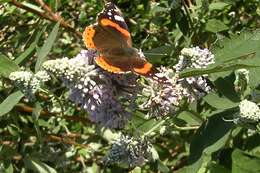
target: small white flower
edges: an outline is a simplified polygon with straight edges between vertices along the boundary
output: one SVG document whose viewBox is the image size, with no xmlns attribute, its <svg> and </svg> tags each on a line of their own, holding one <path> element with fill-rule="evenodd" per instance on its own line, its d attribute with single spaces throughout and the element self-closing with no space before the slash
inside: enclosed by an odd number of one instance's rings
<svg viewBox="0 0 260 173">
<path fill-rule="evenodd" d="M 207 49 L 201 49 L 198 47 L 195 47 L 191 48 L 186 48 L 182 49 L 181 54 L 179 57 L 179 62 L 175 65 L 175 69 L 177 73 L 181 72 L 185 69 L 193 68 L 197 69 L 206 68 L 211 64 L 215 63 L 214 55 Z M 201 75 L 203 76 L 190 77 L 182 79 L 179 82 L 183 87 L 188 89 L 191 95 L 194 95 L 194 99 L 197 99 L 201 97 L 207 93 L 211 91 L 211 87 L 208 84 L 207 79 L 208 75 Z"/>
<path fill-rule="evenodd" d="M 249 101 L 245 99 L 246 100 L 241 101 L 239 105 L 240 111 L 240 112 L 238 116 L 238 118 L 242 121 L 256 122 L 260 120 L 260 110 L 257 104 L 253 102 Z"/>
<path fill-rule="evenodd" d="M 45 72 L 44 71 L 40 71 L 34 75 L 32 72 L 26 71 L 14 71 L 16 72 L 12 72 L 9 76 L 9 79 L 13 81 L 18 88 L 24 93 L 26 97 L 30 99 L 34 99 L 34 95 L 40 87 L 41 83 L 44 82 L 48 81 L 50 79 L 49 75 Z"/>
<path fill-rule="evenodd" d="M 207 49 L 201 49 L 198 47 L 195 47 L 191 48 L 186 48 L 182 49 L 181 54 L 179 57 L 179 62 L 175 66 L 176 71 L 179 72 L 183 70 L 185 68 L 205 68 L 209 65 L 215 63 L 215 61 L 214 54 L 213 54 Z"/>
<path fill-rule="evenodd" d="M 34 76 L 42 82 L 46 82 L 50 80 L 51 79 L 49 75 L 46 71 L 42 70 L 40 71 L 38 71 Z"/>
</svg>

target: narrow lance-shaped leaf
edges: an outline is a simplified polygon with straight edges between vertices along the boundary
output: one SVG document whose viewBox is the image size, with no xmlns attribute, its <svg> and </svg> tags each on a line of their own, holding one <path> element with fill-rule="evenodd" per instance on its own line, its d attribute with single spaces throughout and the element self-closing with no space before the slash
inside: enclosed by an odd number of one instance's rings
<svg viewBox="0 0 260 173">
<path fill-rule="evenodd" d="M 17 91 L 13 93 L 6 98 L 0 105 L 0 117 L 11 111 L 13 108 L 20 100 L 24 95 L 21 91 Z"/>
<path fill-rule="evenodd" d="M 24 157 L 24 161 L 23 159 L 26 168 L 35 172 L 44 173 L 57 173 L 57 171 L 48 165 L 41 161 L 35 158 L 30 157 L 26 157 L 25 159 Z"/>
<path fill-rule="evenodd" d="M 58 23 L 60 22 L 56 23 L 47 39 L 45 43 L 44 44 L 37 53 L 37 58 L 38 56 L 37 61 L 35 67 L 35 71 L 38 71 L 40 68 L 42 64 L 46 59 L 46 58 L 52 47 L 55 41 L 56 37 L 57 36 L 60 23 Z"/>
<path fill-rule="evenodd" d="M 46 29 L 46 25 L 39 33 L 38 30 L 35 30 L 35 32 L 38 32 L 36 36 L 34 41 L 31 44 L 23 53 L 18 56 L 20 57 L 18 57 L 13 61 L 17 64 L 19 64 L 23 61 L 34 51 L 41 36 L 44 32 Z"/>
<path fill-rule="evenodd" d="M 19 70 L 19 66 L 16 64 L 10 59 L 4 55 L 0 53 L 0 76 L 2 76 L 8 78 L 10 73 L 14 71 L 15 71 Z"/>
</svg>

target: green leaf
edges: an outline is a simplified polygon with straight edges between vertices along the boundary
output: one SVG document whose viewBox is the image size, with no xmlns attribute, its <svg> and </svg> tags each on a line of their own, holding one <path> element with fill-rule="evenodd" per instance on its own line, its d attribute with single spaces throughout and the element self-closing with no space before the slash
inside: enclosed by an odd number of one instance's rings
<svg viewBox="0 0 260 173">
<path fill-rule="evenodd" d="M 206 74 L 211 74 L 215 73 L 231 71 L 243 68 L 249 69 L 250 68 L 258 68 L 260 65 L 255 65 L 237 64 L 228 63 L 226 64 L 219 64 L 211 65 L 210 67 L 202 69 L 189 69 L 185 70 L 180 73 L 180 78 L 182 78 L 194 76 L 198 76 Z"/>
<path fill-rule="evenodd" d="M 223 166 L 215 163 L 210 163 L 208 166 L 208 172 L 206 173 L 230 173 L 230 170 L 229 170 Z"/>
<path fill-rule="evenodd" d="M 230 29 L 229 28 L 229 27 L 225 25 L 222 21 L 215 19 L 211 19 L 207 21 L 205 28 L 205 30 L 211 32 L 216 33 Z"/>
<path fill-rule="evenodd" d="M 11 111 L 13 108 L 20 100 L 24 95 L 21 91 L 17 91 L 13 93 L 8 96 L 0 105 L 0 117 Z"/>
<path fill-rule="evenodd" d="M 158 124 L 158 121 L 153 120 L 155 119 L 150 119 L 148 120 L 144 118 L 144 114 L 141 112 L 137 111 L 133 116 L 133 117 L 131 121 L 128 126 L 130 126 L 127 128 L 133 128 L 133 127 L 137 129 L 139 129 L 137 130 L 144 133 L 148 131 L 152 128 L 157 124 Z"/>
<path fill-rule="evenodd" d="M 19 66 L 16 64 L 14 62 L 4 55 L 0 53 L 0 75 L 4 77 L 8 78 L 10 73 L 14 71 L 18 71 L 19 70 Z"/>
<path fill-rule="evenodd" d="M 203 160 L 202 158 L 196 161 L 196 162 L 189 166 L 186 166 L 181 169 L 176 172 L 178 173 L 198 173 L 200 168 L 201 168 L 202 163 L 203 165 Z"/>
<path fill-rule="evenodd" d="M 35 39 L 31 45 L 18 57 L 13 61 L 17 64 L 19 64 L 23 61 L 34 51 L 41 36 L 44 32 L 46 30 L 47 26 L 43 27 L 43 28 L 39 33 L 36 29 L 37 33 L 36 37 Z"/>
<path fill-rule="evenodd" d="M 251 88 L 255 88 L 256 87 L 260 84 L 260 80 L 259 76 L 260 72 L 260 68 L 251 68 L 253 69 L 249 69 L 249 85 Z"/>
<path fill-rule="evenodd" d="M 214 2 L 216 3 L 212 3 L 209 5 L 209 9 L 210 11 L 215 10 L 222 10 L 228 6 L 230 5 L 230 4 L 223 2 Z"/>
<path fill-rule="evenodd" d="M 201 124 L 201 120 L 199 121 L 196 119 L 195 118 L 192 114 L 193 113 L 186 111 L 181 112 L 179 115 L 178 113 L 178 118 L 185 121 L 187 124 L 187 126 L 200 126 Z"/>
<path fill-rule="evenodd" d="M 40 7 L 35 5 L 31 3 L 26 2 L 22 2 L 23 5 L 38 12 L 40 13 L 44 13 L 45 11 L 40 8 Z"/>
<path fill-rule="evenodd" d="M 218 43 L 214 45 L 213 50 L 215 57 L 217 63 L 226 62 L 237 57 L 245 56 L 244 57 L 244 59 L 251 60 L 259 62 L 258 58 L 260 54 L 260 49 L 259 51 L 260 45 L 260 30 L 253 31 L 255 32 L 247 31 L 241 32 L 240 35 L 232 35 L 228 38 L 224 38 L 224 39 L 218 41 Z M 248 56 L 253 53 L 255 58 L 252 59 L 252 56 Z"/>
<path fill-rule="evenodd" d="M 1 143 L 0 148 L 0 158 L 1 162 L 3 160 L 11 160 L 13 156 L 17 154 L 17 151 L 13 148 L 12 147 L 7 145 L 2 145 Z M 0 169 L 1 171 L 1 166 Z"/>
<path fill-rule="evenodd" d="M 212 92 L 205 96 L 203 99 L 209 104 L 213 107 L 214 107 L 218 109 L 227 109 L 232 108 L 238 106 L 238 105 L 240 101 L 240 97 L 239 97 L 234 89 L 234 75 L 229 75 L 224 78 L 220 77 L 216 80 L 214 82 L 215 88 L 217 89 L 218 93 L 214 92 Z"/>
<path fill-rule="evenodd" d="M 145 52 L 144 53 L 144 54 L 151 63 L 160 63 L 162 58 L 170 55 L 173 50 L 173 47 L 171 46 L 166 45 L 164 46 L 158 47 L 147 51 Z"/>
<path fill-rule="evenodd" d="M 135 173 L 142 173 L 142 169 L 140 167 L 136 167 L 130 172 Z"/>
<path fill-rule="evenodd" d="M 37 121 L 39 117 L 42 110 L 42 108 L 40 102 L 37 101 L 35 104 L 35 106 L 32 113 L 32 117 L 34 121 Z"/>
<path fill-rule="evenodd" d="M 217 45 L 216 43 L 213 49 L 213 52 L 215 56 L 216 63 L 230 63 L 231 61 L 235 63 L 235 64 L 239 64 L 243 63 L 243 64 L 251 66 L 251 65 L 255 65 L 259 66 L 260 64 L 260 30 L 257 30 L 253 32 L 249 31 L 245 31 L 243 32 L 239 35 L 234 35 L 229 38 L 225 38 L 225 39 L 219 41 Z M 248 69 L 250 73 L 248 74 L 250 75 L 249 84 L 252 88 L 256 87 L 260 82 L 259 74 L 260 72 L 260 67 L 255 67 L 257 68 L 250 68 Z M 216 79 L 219 77 L 225 77 L 225 76 L 230 74 L 230 72 L 226 72 L 224 73 L 215 73 L 215 74 L 211 76 Z M 241 58 L 236 58 L 239 57 Z"/>
<path fill-rule="evenodd" d="M 51 32 L 46 41 L 39 51 L 38 53 L 37 51 L 37 61 L 35 66 L 35 70 L 36 72 L 39 71 L 40 68 L 42 64 L 46 59 L 46 58 L 52 47 L 54 43 L 58 33 L 60 23 L 58 23 L 60 22 L 56 23 Z"/>
<path fill-rule="evenodd" d="M 157 13 L 169 11 L 169 9 L 165 7 L 162 7 L 158 5 L 155 5 L 154 7 L 153 5 L 150 11 L 150 12 L 152 15 L 156 15 Z"/>
<path fill-rule="evenodd" d="M 31 170 L 35 172 L 42 173 L 57 173 L 56 170 L 46 164 L 35 158 L 29 157 L 25 157 L 23 161 L 24 161 L 25 167 L 26 168 L 29 170 Z"/>
<path fill-rule="evenodd" d="M 170 170 L 162 161 L 159 160 L 157 161 L 158 165 L 158 170 L 163 173 L 167 173 L 171 171 Z"/>
<path fill-rule="evenodd" d="M 204 163 L 203 162 L 203 157 L 206 155 L 210 155 L 214 152 L 220 149 L 224 146 L 228 139 L 230 132 L 234 125 L 232 122 L 228 122 L 224 121 L 224 117 L 229 116 L 230 116 L 235 113 L 233 110 L 227 110 L 213 115 L 205 122 L 203 124 L 197 131 L 191 143 L 190 148 L 189 164 L 188 168 L 189 170 L 193 170 L 193 172 L 195 172 L 200 168 L 200 164 Z"/>
<path fill-rule="evenodd" d="M 220 97 L 217 93 L 213 92 L 208 94 L 202 99 L 205 101 L 210 105 L 215 108 L 220 109 L 227 109 L 237 107 L 239 103 L 232 102 L 231 100 L 226 98 L 227 97 Z"/>
<path fill-rule="evenodd" d="M 150 130 L 159 123 L 162 121 L 156 121 L 153 119 L 149 119 L 151 120 L 146 120 L 142 125 L 138 126 L 138 130 L 144 133 L 148 132 Z"/>
<path fill-rule="evenodd" d="M 13 173 L 14 171 L 12 164 L 11 163 L 7 165 L 9 166 L 7 168 L 6 166 L 4 173 Z"/>
<path fill-rule="evenodd" d="M 260 172 L 260 158 L 249 155 L 238 149 L 235 149 L 232 154 L 232 173 L 253 173 Z"/>
</svg>

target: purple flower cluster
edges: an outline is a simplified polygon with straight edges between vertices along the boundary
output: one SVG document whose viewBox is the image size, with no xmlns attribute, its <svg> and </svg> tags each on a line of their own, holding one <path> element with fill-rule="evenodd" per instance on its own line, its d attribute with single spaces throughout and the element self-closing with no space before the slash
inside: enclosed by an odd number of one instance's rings
<svg viewBox="0 0 260 173">
<path fill-rule="evenodd" d="M 167 82 L 162 83 L 154 80 L 149 79 L 149 85 L 146 86 L 143 90 L 143 94 L 147 96 L 148 98 L 147 100 L 141 107 L 148 110 L 148 117 L 152 117 L 154 116 L 156 117 L 165 116 L 171 113 L 175 113 L 179 109 L 181 102 L 185 97 L 189 97 L 187 90 L 177 83 L 179 78 L 177 74 L 175 74 L 173 70 L 164 68 L 160 68 L 160 73 L 158 73 L 159 76 L 163 76 L 167 78 Z"/>
<path fill-rule="evenodd" d="M 90 50 L 82 50 L 76 57 L 71 59 L 65 58 L 47 61 L 43 64 L 43 68 L 49 73 L 53 75 L 62 80 L 63 84 L 70 89 L 70 93 L 69 98 L 74 102 L 79 105 L 83 108 L 89 113 L 89 117 L 91 121 L 101 124 L 103 126 L 111 128 L 123 128 L 124 126 L 131 117 L 130 111 L 133 106 L 133 100 L 135 100 L 136 90 L 136 80 L 137 76 L 133 74 L 113 74 L 105 71 L 95 65 L 94 62 L 95 52 Z M 126 99 L 123 105 L 120 100 L 124 97 Z"/>
<path fill-rule="evenodd" d="M 143 90 L 143 94 L 148 98 L 144 104 L 143 103 L 141 107 L 148 110 L 148 117 L 153 116 L 158 117 L 176 113 L 184 102 L 191 102 L 199 98 L 200 98 L 211 90 L 208 84 L 206 79 L 207 75 L 192 77 L 184 78 L 180 79 L 178 74 L 184 69 L 193 68 L 206 68 L 210 64 L 214 63 L 214 55 L 207 49 L 201 49 L 198 47 L 193 48 L 185 48 L 181 51 L 181 55 L 179 57 L 179 62 L 174 66 L 175 71 L 171 69 L 161 68 L 157 76 L 163 77 L 167 80 L 164 82 L 159 82 L 155 80 L 148 79 L 149 84 L 145 86 Z"/>
</svg>

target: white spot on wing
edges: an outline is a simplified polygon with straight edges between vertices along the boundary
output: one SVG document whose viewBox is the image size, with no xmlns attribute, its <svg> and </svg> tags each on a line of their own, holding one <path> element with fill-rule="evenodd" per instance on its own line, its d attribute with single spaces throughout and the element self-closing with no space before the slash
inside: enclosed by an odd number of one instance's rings
<svg viewBox="0 0 260 173">
<path fill-rule="evenodd" d="M 113 14 L 110 12 L 106 13 L 110 16 Z"/>
<path fill-rule="evenodd" d="M 124 21 L 123 17 L 116 15 L 114 16 L 115 20 L 119 21 L 124 22 Z"/>
</svg>

